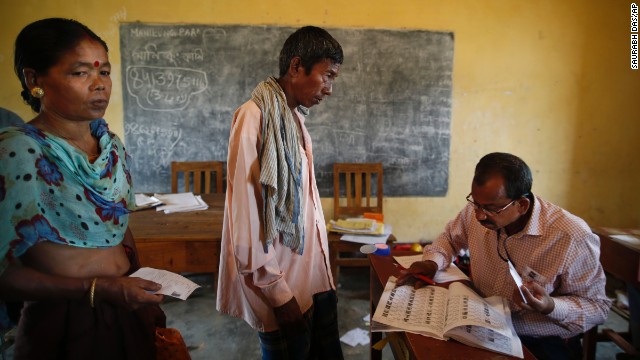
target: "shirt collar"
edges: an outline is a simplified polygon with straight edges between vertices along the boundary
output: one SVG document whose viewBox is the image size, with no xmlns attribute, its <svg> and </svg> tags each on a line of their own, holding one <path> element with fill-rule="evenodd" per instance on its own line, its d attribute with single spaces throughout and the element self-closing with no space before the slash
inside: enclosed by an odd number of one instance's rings
<svg viewBox="0 0 640 360">
<path fill-rule="evenodd" d="M 526 235 L 533 236 L 538 236 L 542 235 L 543 231 L 543 224 L 540 219 L 541 211 L 541 205 L 539 199 L 536 195 L 532 194 L 531 200 L 533 207 L 531 215 L 527 223 L 523 229 L 519 232 L 511 236 L 514 237 L 518 237 Z"/>
</svg>

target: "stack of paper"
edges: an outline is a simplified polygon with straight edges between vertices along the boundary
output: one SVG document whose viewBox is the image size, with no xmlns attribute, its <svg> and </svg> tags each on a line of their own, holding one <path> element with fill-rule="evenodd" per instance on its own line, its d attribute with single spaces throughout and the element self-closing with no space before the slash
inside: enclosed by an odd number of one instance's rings
<svg viewBox="0 0 640 360">
<path fill-rule="evenodd" d="M 384 230 L 381 234 L 376 234 L 372 235 L 368 234 L 343 234 L 340 240 L 358 243 L 365 244 L 382 244 L 386 243 L 392 232 L 392 229 L 390 225 L 383 225 L 381 224 L 378 226 Z"/>
<path fill-rule="evenodd" d="M 386 243 L 387 240 L 391 233 L 391 227 L 375 220 L 364 218 L 349 218 L 351 219 L 333 221 L 332 219 L 327 226 L 327 230 L 344 234 L 341 238 L 341 240 L 359 243 L 369 244 Z"/>
<path fill-rule="evenodd" d="M 167 214 L 169 213 L 202 210 L 208 209 L 208 206 L 202 199 L 200 195 L 196 196 L 191 192 L 187 193 L 167 194 L 154 194 L 154 196 L 165 204 L 156 208 L 157 211 L 163 211 Z"/>
<path fill-rule="evenodd" d="M 336 221 L 332 220 L 330 222 L 327 226 L 329 231 L 331 231 L 348 234 L 377 235 L 382 235 L 384 232 L 384 224 L 376 222 L 375 220 L 363 218 L 352 218 L 344 220 L 341 219 Z"/>
<path fill-rule="evenodd" d="M 139 210 L 155 206 L 162 204 L 160 200 L 153 196 L 148 196 L 144 194 L 135 194 L 136 211 L 137 210 Z"/>
<path fill-rule="evenodd" d="M 353 218 L 345 220 L 341 219 L 336 221 L 332 220 L 330 224 L 332 231 L 338 232 L 353 233 L 372 233 L 376 231 L 378 227 L 378 224 L 375 220 L 363 218 Z"/>
</svg>

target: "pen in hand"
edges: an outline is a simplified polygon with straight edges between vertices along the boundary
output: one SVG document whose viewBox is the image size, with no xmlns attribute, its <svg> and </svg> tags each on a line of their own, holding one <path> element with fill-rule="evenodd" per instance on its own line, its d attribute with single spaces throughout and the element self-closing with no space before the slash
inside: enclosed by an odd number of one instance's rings
<svg viewBox="0 0 640 360">
<path fill-rule="evenodd" d="M 437 285 L 435 281 L 428 277 L 424 275 L 415 273 L 412 273 L 411 276 L 412 276 L 427 283 L 428 284 L 433 285 Z M 401 270 L 403 270 L 407 271 L 408 269 L 397 263 L 394 263 L 395 266 Z"/>
</svg>

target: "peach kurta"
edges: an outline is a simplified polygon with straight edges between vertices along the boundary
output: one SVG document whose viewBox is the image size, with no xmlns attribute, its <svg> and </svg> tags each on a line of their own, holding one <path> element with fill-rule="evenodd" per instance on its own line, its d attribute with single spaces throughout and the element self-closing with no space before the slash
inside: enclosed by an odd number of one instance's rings
<svg viewBox="0 0 640 360">
<path fill-rule="evenodd" d="M 260 165 L 258 157 L 260 146 L 262 114 L 258 106 L 252 101 L 248 101 L 235 112 L 229 143 L 227 170 L 227 186 L 217 296 L 217 311 L 241 318 L 256 330 L 266 332 L 277 330 L 278 326 L 272 308 L 283 305 L 294 295 L 303 313 L 313 304 L 312 294 L 335 289 L 330 269 L 326 227 L 313 169 L 312 143 L 304 123 L 304 117 L 296 110 L 303 136 L 300 149 L 302 161 L 302 208 L 304 223 L 304 250 L 302 255 L 283 245 L 276 238 L 266 253 L 264 249 L 262 216 L 263 204 L 260 177 Z"/>
</svg>

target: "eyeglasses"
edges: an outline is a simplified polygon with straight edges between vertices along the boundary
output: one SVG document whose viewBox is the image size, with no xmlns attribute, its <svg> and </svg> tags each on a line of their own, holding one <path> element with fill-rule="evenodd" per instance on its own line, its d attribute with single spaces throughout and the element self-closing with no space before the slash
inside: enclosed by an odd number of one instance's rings
<svg viewBox="0 0 640 360">
<path fill-rule="evenodd" d="M 471 192 L 466 198 L 467 201 L 474 206 L 474 209 L 483 211 L 487 216 L 494 217 L 498 215 L 502 212 L 504 211 L 510 206 L 515 203 L 518 199 L 515 199 L 510 202 L 500 209 L 494 210 L 487 209 L 480 205 L 475 202 L 472 197 L 472 196 Z"/>
</svg>

